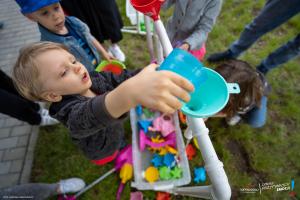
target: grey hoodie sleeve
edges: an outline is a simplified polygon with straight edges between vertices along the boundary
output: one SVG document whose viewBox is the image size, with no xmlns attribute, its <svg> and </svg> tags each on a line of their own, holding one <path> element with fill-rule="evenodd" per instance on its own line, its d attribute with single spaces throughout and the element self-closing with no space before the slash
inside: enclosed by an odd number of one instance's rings
<svg viewBox="0 0 300 200">
<path fill-rule="evenodd" d="M 96 97 L 88 99 L 84 101 L 79 101 L 73 104 L 72 108 L 69 113 L 69 117 L 66 123 L 67 127 L 71 132 L 73 137 L 78 139 L 90 136 L 108 127 L 113 126 L 116 124 L 122 123 L 125 118 L 126 118 L 127 114 L 122 115 L 121 117 L 117 118 L 112 117 L 107 110 L 104 103 L 105 97 L 107 93 L 97 96 Z"/>
<path fill-rule="evenodd" d="M 131 71 L 126 70 L 120 75 L 115 75 L 109 72 L 105 72 L 101 73 L 95 72 L 90 73 L 92 80 L 92 90 L 99 94 L 96 97 L 90 98 L 78 95 L 72 95 L 63 97 L 63 100 L 60 102 L 52 104 L 50 108 L 50 113 L 53 117 L 57 119 L 67 126 L 71 133 L 73 137 L 78 139 L 82 138 L 87 137 L 107 128 L 122 123 L 127 114 L 125 114 L 118 118 L 117 119 L 111 116 L 107 110 L 105 104 L 105 97 L 107 93 L 115 88 L 120 84 L 127 79 L 131 77 L 140 71 L 140 69 Z"/>
<path fill-rule="evenodd" d="M 216 19 L 219 14 L 220 10 L 221 10 L 222 0 L 211 0 L 206 6 L 204 12 L 203 11 L 204 14 L 199 21 L 192 34 L 187 38 L 183 41 L 190 45 L 190 49 L 200 49 L 206 40 L 207 40 L 208 34 L 212 29 L 212 28 L 215 23 Z"/>
</svg>

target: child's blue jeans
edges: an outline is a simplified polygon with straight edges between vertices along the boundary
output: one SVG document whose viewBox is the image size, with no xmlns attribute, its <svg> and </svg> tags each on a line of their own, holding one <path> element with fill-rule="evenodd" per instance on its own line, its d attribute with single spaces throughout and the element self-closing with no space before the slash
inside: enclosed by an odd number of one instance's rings
<svg viewBox="0 0 300 200">
<path fill-rule="evenodd" d="M 263 96 L 261 100 L 261 104 L 260 107 L 256 107 L 251 110 L 246 114 L 244 118 L 246 122 L 247 123 L 254 128 L 258 128 L 263 126 L 266 122 L 267 110 L 267 97 L 265 96 Z"/>
</svg>

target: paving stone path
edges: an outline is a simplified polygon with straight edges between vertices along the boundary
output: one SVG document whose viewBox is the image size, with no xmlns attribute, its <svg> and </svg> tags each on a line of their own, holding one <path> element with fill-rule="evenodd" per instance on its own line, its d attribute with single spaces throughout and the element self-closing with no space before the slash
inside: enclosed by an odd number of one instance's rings
<svg viewBox="0 0 300 200">
<path fill-rule="evenodd" d="M 38 126 L 32 126 L 26 123 L 2 114 L 0 114 L 0 188 L 29 182 L 30 174 L 32 165 L 34 148 L 37 138 L 38 130 Z M 14 0 L 0 0 L 0 22 L 4 22 L 4 26 L 0 31 L 0 68 L 8 74 L 11 75 L 11 71 L 18 54 L 20 48 L 26 44 L 39 40 L 40 36 L 36 24 L 35 24 L 27 19 L 19 12 L 19 8 Z"/>
</svg>

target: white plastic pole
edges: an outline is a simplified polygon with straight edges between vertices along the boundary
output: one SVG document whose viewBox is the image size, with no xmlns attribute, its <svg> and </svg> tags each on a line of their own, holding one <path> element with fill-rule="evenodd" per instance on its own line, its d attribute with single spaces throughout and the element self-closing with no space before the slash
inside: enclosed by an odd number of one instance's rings
<svg viewBox="0 0 300 200">
<path fill-rule="evenodd" d="M 219 200 L 229 200 L 231 196 L 231 189 L 225 172 L 223 166 L 223 164 L 218 158 L 211 141 L 208 135 L 209 131 L 206 127 L 204 122 L 202 118 L 195 118 L 187 116 L 188 122 L 191 129 L 193 133 L 193 136 L 197 139 L 201 153 L 205 163 L 205 168 L 212 184 L 211 195 L 212 199 Z M 167 33 L 161 20 L 158 20 L 154 22 L 155 29 L 159 37 L 162 44 L 163 49 L 166 56 L 170 54 L 173 48 L 167 35 Z M 202 192 L 207 193 L 207 188 Z"/>
<path fill-rule="evenodd" d="M 151 32 L 151 21 L 150 17 L 149 17 L 145 15 L 144 16 L 144 20 L 146 31 L 147 44 L 151 59 L 151 61 L 155 60 L 155 57 L 153 44 L 153 40 Z"/>
<path fill-rule="evenodd" d="M 212 191 L 211 191 L 213 199 L 222 200 L 229 200 L 231 196 L 231 189 L 229 184 L 228 179 L 223 167 L 223 163 L 219 160 L 212 143 L 208 135 L 209 131 L 206 127 L 204 122 L 202 118 L 194 118 L 187 116 L 188 123 L 193 133 L 193 136 L 196 137 L 202 156 L 205 163 L 205 168 L 212 184 Z"/>
<path fill-rule="evenodd" d="M 84 188 L 75 195 L 75 198 L 79 197 L 82 194 L 88 190 L 101 181 L 107 177 L 111 174 L 115 172 L 116 170 L 116 168 L 114 168 L 110 170 L 100 177 Z"/>
<path fill-rule="evenodd" d="M 161 64 L 162 63 L 164 58 L 163 55 L 163 50 L 161 44 L 157 35 L 157 33 L 156 35 L 154 31 L 154 41 L 156 53 L 157 60 L 158 64 Z"/>
<path fill-rule="evenodd" d="M 211 193 L 212 187 L 211 185 L 207 186 L 199 186 L 181 187 L 174 188 L 170 191 L 166 191 L 172 193 L 176 195 L 180 195 L 193 197 L 207 199 L 212 199 Z"/>
<path fill-rule="evenodd" d="M 127 33 L 135 34 L 142 35 L 146 35 L 146 32 L 140 31 L 138 31 L 134 26 L 133 28 L 135 29 L 133 29 L 130 27 L 123 27 L 125 28 L 121 29 L 122 32 Z"/>
<path fill-rule="evenodd" d="M 137 25 L 136 23 L 138 35 L 139 34 L 141 33 L 140 24 L 140 20 L 139 15 L 137 10 L 136 13 L 136 17 Z"/>
<path fill-rule="evenodd" d="M 164 51 L 164 55 L 166 55 L 166 56 L 170 54 L 173 49 L 164 26 L 161 20 L 158 20 L 154 22 L 154 24 L 156 32 L 158 35 Z"/>
</svg>

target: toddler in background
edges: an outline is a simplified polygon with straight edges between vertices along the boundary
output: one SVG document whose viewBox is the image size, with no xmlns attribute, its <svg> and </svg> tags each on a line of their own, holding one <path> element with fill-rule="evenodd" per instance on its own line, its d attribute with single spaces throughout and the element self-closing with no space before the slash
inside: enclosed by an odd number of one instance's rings
<svg viewBox="0 0 300 200">
<path fill-rule="evenodd" d="M 251 126 L 255 128 L 261 127 L 265 124 L 266 120 L 267 112 L 267 96 L 270 91 L 270 87 L 267 82 L 263 74 L 259 72 L 254 70 L 248 63 L 240 60 L 229 60 L 217 66 L 214 70 L 221 74 L 228 83 L 238 83 L 240 88 L 240 94 L 231 94 L 228 102 L 224 109 L 214 117 L 226 117 L 226 120 L 229 125 L 235 125 L 242 119 Z"/>
</svg>

